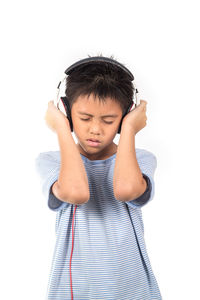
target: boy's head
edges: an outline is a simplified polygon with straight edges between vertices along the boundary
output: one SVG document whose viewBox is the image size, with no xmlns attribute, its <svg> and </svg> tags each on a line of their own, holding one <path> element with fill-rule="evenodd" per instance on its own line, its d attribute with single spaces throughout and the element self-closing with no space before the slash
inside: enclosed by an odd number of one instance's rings
<svg viewBox="0 0 200 300">
<path fill-rule="evenodd" d="M 78 147 L 81 153 L 91 159 L 103 159 L 111 155 L 116 152 L 116 146 L 113 142 L 113 140 L 118 131 L 119 126 L 122 118 L 130 104 L 133 98 L 133 92 L 134 88 L 131 80 L 128 74 L 120 68 L 109 63 L 101 62 L 100 63 L 90 64 L 79 66 L 66 78 L 66 88 L 65 93 L 69 103 L 74 132 L 78 140 Z M 89 143 L 86 139 L 95 139 L 101 142 L 96 146 Z M 115 117 L 102 117 L 106 115 L 115 115 Z"/>
</svg>

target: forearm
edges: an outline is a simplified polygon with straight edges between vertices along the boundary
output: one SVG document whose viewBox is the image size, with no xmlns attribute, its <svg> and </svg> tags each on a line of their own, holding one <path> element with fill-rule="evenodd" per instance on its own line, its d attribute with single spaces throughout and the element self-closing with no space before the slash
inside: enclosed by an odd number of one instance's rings
<svg viewBox="0 0 200 300">
<path fill-rule="evenodd" d="M 121 200 L 122 198 L 126 201 L 130 200 L 129 197 L 136 198 L 144 192 L 146 187 L 146 183 L 143 177 L 139 166 L 137 161 L 135 147 L 135 134 L 130 126 L 122 125 L 119 142 L 117 150 L 115 165 L 113 179 L 113 187 L 115 196 Z"/>
<path fill-rule="evenodd" d="M 58 184 L 64 195 L 69 195 L 69 190 L 71 195 L 81 195 L 88 198 L 90 194 L 89 189 L 88 180 L 85 168 L 79 152 L 72 136 L 71 132 L 70 127 L 65 124 L 57 129 L 57 135 L 60 148 L 61 161 L 60 174 L 59 172 Z"/>
</svg>

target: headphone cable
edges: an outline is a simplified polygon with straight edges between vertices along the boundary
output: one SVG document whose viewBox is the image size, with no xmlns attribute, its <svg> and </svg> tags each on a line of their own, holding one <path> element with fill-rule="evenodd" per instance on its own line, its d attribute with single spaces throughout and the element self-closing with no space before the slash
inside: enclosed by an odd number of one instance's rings
<svg viewBox="0 0 200 300">
<path fill-rule="evenodd" d="M 76 211 L 77 205 L 75 205 L 74 214 L 73 212 L 72 227 L 72 247 L 71 251 L 70 264 L 70 279 L 71 295 L 71 300 L 73 300 L 73 294 L 72 283 L 71 268 L 71 262 L 73 250 L 74 238 L 74 225 L 73 227 L 75 213 Z"/>
</svg>

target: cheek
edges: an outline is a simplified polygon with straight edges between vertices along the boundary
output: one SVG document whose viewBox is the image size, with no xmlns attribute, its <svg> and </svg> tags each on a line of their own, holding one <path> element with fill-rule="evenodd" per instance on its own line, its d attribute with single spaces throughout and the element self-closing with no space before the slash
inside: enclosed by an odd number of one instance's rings
<svg viewBox="0 0 200 300">
<path fill-rule="evenodd" d="M 119 125 L 117 125 L 117 122 L 116 124 L 107 128 L 107 130 L 105 130 L 105 134 L 109 139 L 113 139 L 116 135 L 118 131 Z"/>
<path fill-rule="evenodd" d="M 77 131 L 82 131 L 80 130 L 86 126 L 83 125 L 85 125 L 81 120 L 74 118 L 76 119 L 72 119 L 73 126 L 76 130 Z"/>
</svg>

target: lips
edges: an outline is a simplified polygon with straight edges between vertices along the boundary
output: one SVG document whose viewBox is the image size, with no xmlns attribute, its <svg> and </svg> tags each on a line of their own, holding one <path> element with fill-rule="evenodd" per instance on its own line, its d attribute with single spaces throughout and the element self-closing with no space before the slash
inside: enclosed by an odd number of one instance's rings
<svg viewBox="0 0 200 300">
<path fill-rule="evenodd" d="M 90 147 L 99 147 L 100 145 L 100 141 L 93 139 L 87 139 L 87 145 Z"/>
<path fill-rule="evenodd" d="M 96 142 L 101 142 L 99 140 L 93 139 L 86 139 L 89 141 Z"/>
</svg>

